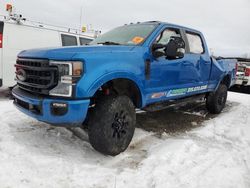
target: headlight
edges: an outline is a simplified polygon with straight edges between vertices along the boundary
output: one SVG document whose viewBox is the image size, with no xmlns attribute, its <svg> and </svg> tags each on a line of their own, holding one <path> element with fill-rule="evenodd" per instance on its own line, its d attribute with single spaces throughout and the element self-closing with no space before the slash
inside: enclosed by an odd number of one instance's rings
<svg viewBox="0 0 250 188">
<path fill-rule="evenodd" d="M 73 85 L 75 85 L 79 79 L 80 79 L 83 72 L 83 63 L 81 62 L 66 62 L 54 61 L 50 61 L 50 65 L 53 66 L 57 66 L 58 68 L 58 85 L 50 91 L 50 95 L 56 96 L 60 96 L 71 97 L 72 95 Z"/>
</svg>

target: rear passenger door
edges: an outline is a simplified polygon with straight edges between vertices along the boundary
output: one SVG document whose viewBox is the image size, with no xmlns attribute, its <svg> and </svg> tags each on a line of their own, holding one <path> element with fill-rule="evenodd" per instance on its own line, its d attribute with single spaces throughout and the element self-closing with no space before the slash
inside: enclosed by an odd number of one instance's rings
<svg viewBox="0 0 250 188">
<path fill-rule="evenodd" d="M 204 86 L 208 84 L 208 83 L 210 72 L 211 63 L 209 55 L 206 51 L 205 45 L 203 41 L 204 40 L 202 36 L 198 33 L 193 32 L 189 31 L 185 31 L 187 50 L 186 55 L 185 53 L 186 60 L 181 69 L 181 74 L 179 75 L 183 78 L 180 78 L 180 79 L 192 85 L 191 83 L 195 84 L 195 86 L 202 85 Z"/>
</svg>

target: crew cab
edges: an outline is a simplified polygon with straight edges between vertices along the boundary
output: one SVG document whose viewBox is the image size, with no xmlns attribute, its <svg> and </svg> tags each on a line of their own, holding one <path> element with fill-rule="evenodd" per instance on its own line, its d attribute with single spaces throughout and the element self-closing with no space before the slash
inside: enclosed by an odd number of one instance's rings
<svg viewBox="0 0 250 188">
<path fill-rule="evenodd" d="M 206 99 L 206 105 L 209 112 L 214 113 L 220 113 L 224 107 L 227 99 L 227 90 L 235 83 L 236 65 L 236 60 L 230 59 L 217 60 L 210 57 L 203 34 L 196 30 L 172 24 L 154 21 L 125 25 L 114 29 L 98 37 L 87 46 L 79 47 L 68 47 L 49 49 L 38 49 L 22 51 L 18 56 L 16 63 L 16 75 L 17 85 L 12 91 L 15 106 L 21 111 L 29 116 L 50 124 L 61 126 L 88 126 L 89 141 L 96 150 L 107 155 L 116 155 L 126 150 L 133 137 L 136 121 L 136 109 L 151 110 L 158 106 L 166 106 L 186 100 L 201 98 Z"/>
</svg>

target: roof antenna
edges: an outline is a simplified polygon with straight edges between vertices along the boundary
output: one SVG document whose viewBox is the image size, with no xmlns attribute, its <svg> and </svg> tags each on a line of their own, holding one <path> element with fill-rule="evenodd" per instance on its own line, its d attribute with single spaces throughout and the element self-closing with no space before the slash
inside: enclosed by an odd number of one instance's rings
<svg viewBox="0 0 250 188">
<path fill-rule="evenodd" d="M 79 31 L 79 36 L 80 36 L 82 28 L 82 20 L 83 10 L 83 6 L 81 6 L 80 13 L 80 18 Z"/>
</svg>

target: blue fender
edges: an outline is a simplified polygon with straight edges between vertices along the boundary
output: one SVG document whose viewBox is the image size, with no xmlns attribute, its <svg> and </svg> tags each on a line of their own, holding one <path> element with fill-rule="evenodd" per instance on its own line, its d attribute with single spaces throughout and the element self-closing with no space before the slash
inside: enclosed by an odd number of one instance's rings
<svg viewBox="0 0 250 188">
<path fill-rule="evenodd" d="M 145 102 L 146 97 L 144 96 L 146 96 L 142 88 L 143 88 L 143 84 L 142 84 L 141 80 L 138 79 L 133 73 L 127 72 L 119 72 L 113 71 L 115 72 L 110 72 L 106 74 L 102 75 L 102 76 L 95 80 L 95 82 L 86 89 L 86 95 L 90 97 L 94 96 L 94 95 L 98 90 L 98 89 L 106 83 L 115 79 L 127 79 L 133 82 L 137 87 L 140 93 L 141 97 L 141 107 L 143 107 L 145 105 L 146 101 Z"/>
<path fill-rule="evenodd" d="M 231 79 L 231 75 L 226 73 L 223 73 L 220 77 L 219 82 L 218 82 L 214 91 L 214 92 L 217 91 L 218 88 L 221 83 L 226 76 L 229 75 Z"/>
<path fill-rule="evenodd" d="M 212 68 L 211 73 L 210 80 L 215 82 L 215 89 L 214 87 L 213 91 L 216 91 L 223 80 L 226 76 L 228 76 L 230 77 L 230 81 L 229 86 L 230 87 L 234 84 L 235 78 L 235 66 L 237 62 L 238 61 L 236 61 L 232 59 L 228 59 L 218 60 L 212 59 Z"/>
</svg>

